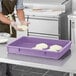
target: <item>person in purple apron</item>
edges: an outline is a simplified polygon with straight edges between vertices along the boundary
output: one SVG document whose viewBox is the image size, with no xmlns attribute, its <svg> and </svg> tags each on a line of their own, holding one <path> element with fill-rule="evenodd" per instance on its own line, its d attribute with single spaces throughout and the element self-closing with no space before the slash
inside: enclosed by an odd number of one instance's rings
<svg viewBox="0 0 76 76">
<path fill-rule="evenodd" d="M 3 32 L 10 33 L 10 25 L 12 28 L 11 27 L 12 31 L 11 35 L 12 37 L 16 37 L 16 30 L 18 30 L 16 26 L 17 25 L 15 19 L 14 12 L 13 14 L 14 10 L 15 6 L 16 7 L 17 15 L 21 24 L 25 24 L 26 26 L 27 22 L 26 20 L 25 22 L 25 18 L 23 10 L 23 0 L 0 0 L 0 32 Z M 2 76 L 10 76 L 9 67 L 9 65 L 8 64 L 4 64 L 0 63 L 0 71 L 2 71 Z M 8 17 L 10 14 L 12 18 L 10 20 Z"/>
<path fill-rule="evenodd" d="M 23 0 L 0 0 L 0 32 L 5 32 L 10 33 L 10 25 L 12 27 L 11 31 L 12 30 L 11 36 L 14 37 L 16 37 L 16 30 L 18 30 L 16 26 L 17 24 L 15 21 L 15 17 L 13 11 L 14 13 L 14 9 L 16 6 L 17 14 L 17 15 L 21 24 L 25 24 L 26 26 L 27 22 L 26 23 L 25 18 L 23 10 Z M 7 17 L 5 16 L 9 16 L 9 13 L 12 17 L 12 19 L 10 19 Z"/>
</svg>

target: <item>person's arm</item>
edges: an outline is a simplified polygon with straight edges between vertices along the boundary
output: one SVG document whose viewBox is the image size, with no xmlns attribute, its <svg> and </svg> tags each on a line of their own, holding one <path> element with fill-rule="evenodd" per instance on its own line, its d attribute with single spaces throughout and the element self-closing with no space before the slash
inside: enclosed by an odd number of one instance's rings
<svg viewBox="0 0 76 76">
<path fill-rule="evenodd" d="M 16 30 L 22 30 L 18 28 L 16 23 L 17 22 L 13 21 L 10 20 L 1 13 L 0 14 L 0 21 L 6 24 L 10 25 Z"/>
<path fill-rule="evenodd" d="M 18 9 L 17 11 L 17 15 L 19 19 L 19 21 L 25 21 L 25 17 L 23 9 Z"/>
<path fill-rule="evenodd" d="M 17 14 L 19 21 L 25 21 L 25 18 L 23 8 L 24 8 L 23 5 L 23 0 L 17 0 L 16 11 L 17 9 Z"/>
<path fill-rule="evenodd" d="M 24 9 L 23 4 L 23 0 L 18 0 L 17 3 L 16 7 L 17 13 L 18 18 L 21 23 L 21 24 L 25 25 L 29 24 L 28 23 L 25 18 L 25 15 L 23 9 Z"/>
<path fill-rule="evenodd" d="M 2 9 L 1 1 L 3 0 L 0 0 L 0 21 L 4 23 L 12 26 L 12 28 L 13 26 L 15 30 L 20 30 L 22 29 L 18 29 L 17 26 L 16 22 L 13 20 L 11 20 L 6 17 L 5 16 L 4 14 L 3 16 Z"/>
<path fill-rule="evenodd" d="M 2 5 L 1 4 L 2 0 L 0 0 L 0 21 L 4 23 L 9 24 L 12 22 L 2 14 Z"/>
<path fill-rule="evenodd" d="M 6 24 L 11 24 L 11 21 L 6 17 L 4 17 L 6 16 L 1 13 L 3 12 L 0 12 L 0 21 Z"/>
</svg>

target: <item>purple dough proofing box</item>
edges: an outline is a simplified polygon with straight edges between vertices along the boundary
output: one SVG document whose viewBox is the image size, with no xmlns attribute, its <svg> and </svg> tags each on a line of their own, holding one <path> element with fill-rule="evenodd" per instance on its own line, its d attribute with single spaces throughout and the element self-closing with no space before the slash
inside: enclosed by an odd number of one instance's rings
<svg viewBox="0 0 76 76">
<path fill-rule="evenodd" d="M 19 54 L 33 56 L 40 57 L 49 58 L 56 59 L 60 59 L 71 47 L 71 43 L 73 43 L 69 40 L 58 40 L 48 39 L 42 38 L 28 37 L 22 36 L 24 37 L 21 37 L 12 42 L 7 45 L 8 54 L 9 53 Z M 31 49 L 37 45 L 35 44 L 39 44 L 40 43 L 46 43 L 48 46 L 48 48 L 46 49 L 42 50 L 34 49 Z M 48 50 L 51 45 L 59 45 L 63 47 L 59 52 L 48 51 Z"/>
</svg>

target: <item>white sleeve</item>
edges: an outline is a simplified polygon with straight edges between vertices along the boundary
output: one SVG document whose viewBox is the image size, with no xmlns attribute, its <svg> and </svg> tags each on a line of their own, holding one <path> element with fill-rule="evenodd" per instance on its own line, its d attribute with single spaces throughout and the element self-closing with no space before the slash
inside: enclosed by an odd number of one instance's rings
<svg viewBox="0 0 76 76">
<path fill-rule="evenodd" d="M 0 12 L 2 12 L 2 8 L 1 1 L 3 0 L 0 0 Z"/>
</svg>

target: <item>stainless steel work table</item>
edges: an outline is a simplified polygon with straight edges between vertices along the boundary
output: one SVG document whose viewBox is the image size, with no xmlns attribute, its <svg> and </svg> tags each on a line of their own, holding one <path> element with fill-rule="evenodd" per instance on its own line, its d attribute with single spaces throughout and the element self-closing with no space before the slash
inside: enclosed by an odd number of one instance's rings
<svg viewBox="0 0 76 76">
<path fill-rule="evenodd" d="M 8 54 L 6 44 L 0 44 L 0 63 L 6 63 L 19 65 L 23 66 L 27 66 L 37 68 L 39 68 L 51 70 L 55 70 L 59 71 L 68 72 L 70 73 L 70 76 L 73 76 L 73 73 L 76 73 L 76 58 L 75 60 L 76 56 L 76 49 L 75 45 L 72 45 L 71 52 L 72 53 L 63 59 L 58 60 L 48 59 L 36 57 L 28 56 L 19 55 L 13 54 Z"/>
</svg>

